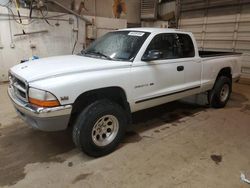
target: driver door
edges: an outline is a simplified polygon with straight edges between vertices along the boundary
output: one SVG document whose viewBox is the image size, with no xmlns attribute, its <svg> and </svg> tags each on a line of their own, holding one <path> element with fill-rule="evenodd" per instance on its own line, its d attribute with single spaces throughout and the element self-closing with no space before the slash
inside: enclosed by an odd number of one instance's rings
<svg viewBox="0 0 250 188">
<path fill-rule="evenodd" d="M 162 54 L 160 58 L 156 60 L 149 61 L 145 61 L 134 62 L 132 66 L 132 75 L 134 107 L 133 111 L 151 107 L 173 100 L 175 97 L 173 94 L 182 90 L 184 86 L 185 82 L 184 67 L 183 69 L 184 63 L 182 60 L 178 59 L 179 55 L 179 47 L 177 38 L 177 34 L 167 33 L 162 33 L 164 34 L 159 34 L 154 37 L 148 46 L 144 54 L 147 55 L 151 51 L 158 51 Z"/>
</svg>

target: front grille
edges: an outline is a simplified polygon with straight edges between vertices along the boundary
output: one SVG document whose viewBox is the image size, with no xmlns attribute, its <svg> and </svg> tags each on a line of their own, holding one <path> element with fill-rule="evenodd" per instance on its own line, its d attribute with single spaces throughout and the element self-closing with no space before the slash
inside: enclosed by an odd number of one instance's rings
<svg viewBox="0 0 250 188">
<path fill-rule="evenodd" d="M 28 102 L 28 93 L 27 95 L 28 88 L 27 84 L 23 81 L 12 74 L 9 74 L 10 87 L 13 88 L 15 96 L 22 100 L 26 102 Z"/>
</svg>

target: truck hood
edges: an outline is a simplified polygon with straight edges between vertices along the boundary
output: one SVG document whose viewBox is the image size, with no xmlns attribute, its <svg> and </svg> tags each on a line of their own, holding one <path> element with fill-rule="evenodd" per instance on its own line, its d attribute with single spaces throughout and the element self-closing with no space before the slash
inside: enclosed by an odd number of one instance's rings
<svg viewBox="0 0 250 188">
<path fill-rule="evenodd" d="M 130 66 L 131 62 L 113 61 L 102 59 L 87 57 L 75 55 L 69 55 L 65 56 L 61 56 L 45 58 L 29 61 L 15 66 L 10 69 L 11 73 L 13 73 L 19 77 L 29 82 L 30 82 L 47 78 L 80 72 L 96 71 L 115 68 L 126 67 Z"/>
</svg>

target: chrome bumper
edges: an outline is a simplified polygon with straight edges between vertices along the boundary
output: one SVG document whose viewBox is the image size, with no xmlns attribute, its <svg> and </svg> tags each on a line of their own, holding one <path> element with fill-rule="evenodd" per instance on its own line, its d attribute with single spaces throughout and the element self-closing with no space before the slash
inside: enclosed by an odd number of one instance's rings
<svg viewBox="0 0 250 188">
<path fill-rule="evenodd" d="M 17 112 L 23 120 L 29 124 L 33 128 L 45 131 L 57 131 L 66 129 L 68 125 L 72 109 L 72 105 L 68 105 L 56 107 L 48 108 L 38 107 L 31 104 L 23 101 L 15 97 L 12 87 L 8 87 L 8 94 L 13 103 L 14 106 Z"/>
</svg>

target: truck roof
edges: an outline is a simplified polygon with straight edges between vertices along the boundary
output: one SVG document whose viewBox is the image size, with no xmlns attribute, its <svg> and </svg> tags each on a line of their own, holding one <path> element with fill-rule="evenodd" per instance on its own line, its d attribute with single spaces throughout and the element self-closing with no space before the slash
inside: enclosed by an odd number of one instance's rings
<svg viewBox="0 0 250 188">
<path fill-rule="evenodd" d="M 156 33 L 171 32 L 179 33 L 183 33 L 192 34 L 189 32 L 182 31 L 178 29 L 163 28 L 159 28 L 145 27 L 141 27 L 139 28 L 130 28 L 120 29 L 120 31 L 136 31 L 145 32 Z"/>
</svg>

